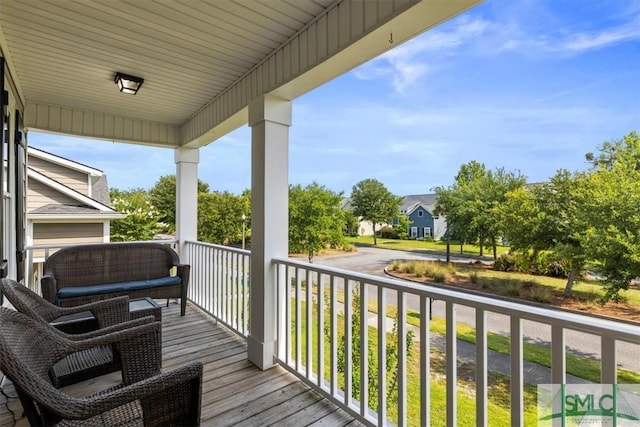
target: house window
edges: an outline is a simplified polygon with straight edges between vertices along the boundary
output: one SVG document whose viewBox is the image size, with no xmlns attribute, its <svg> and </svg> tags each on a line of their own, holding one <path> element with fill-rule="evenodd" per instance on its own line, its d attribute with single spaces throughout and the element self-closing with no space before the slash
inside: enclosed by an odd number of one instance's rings
<svg viewBox="0 0 640 427">
<path fill-rule="evenodd" d="M 423 236 L 426 237 L 432 237 L 431 232 L 431 227 L 424 227 L 423 232 Z"/>
<path fill-rule="evenodd" d="M 411 237 L 413 238 L 417 238 L 417 229 L 418 231 L 417 227 L 411 227 Z"/>
<path fill-rule="evenodd" d="M 423 217 L 423 211 L 421 210 L 419 211 L 418 212 L 418 217 Z"/>
</svg>

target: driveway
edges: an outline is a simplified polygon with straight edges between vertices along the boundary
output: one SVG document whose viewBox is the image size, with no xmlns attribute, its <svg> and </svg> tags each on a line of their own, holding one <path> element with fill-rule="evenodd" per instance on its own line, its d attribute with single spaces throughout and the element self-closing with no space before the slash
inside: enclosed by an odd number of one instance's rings
<svg viewBox="0 0 640 427">
<path fill-rule="evenodd" d="M 314 263 L 327 266 L 369 274 L 382 277 L 388 277 L 384 272 L 384 268 L 394 260 L 444 260 L 444 256 L 421 253 L 364 247 L 360 247 L 356 253 L 335 256 L 319 257 L 314 258 Z M 590 335 L 574 331 L 566 331 L 567 352 L 573 354 L 600 360 L 600 345 L 599 340 Z M 523 321 L 523 334 L 525 341 L 549 346 L 551 333 L 550 326 L 530 321 Z M 637 346 L 619 342 L 617 352 L 619 366 L 628 369 L 640 372 L 640 359 Z M 490 313 L 487 317 L 489 331 L 510 336 L 508 316 Z M 458 322 L 475 327 L 475 309 L 457 305 L 456 314 Z M 445 304 L 441 301 L 433 301 L 433 317 L 445 317 Z M 419 310 L 419 298 L 408 294 L 407 303 L 409 309 Z M 388 290 L 387 301 L 391 304 L 395 304 L 395 292 Z M 451 261 L 469 262 L 469 258 L 459 258 L 452 256 Z M 370 298 L 376 298 L 376 292 L 369 292 Z"/>
</svg>

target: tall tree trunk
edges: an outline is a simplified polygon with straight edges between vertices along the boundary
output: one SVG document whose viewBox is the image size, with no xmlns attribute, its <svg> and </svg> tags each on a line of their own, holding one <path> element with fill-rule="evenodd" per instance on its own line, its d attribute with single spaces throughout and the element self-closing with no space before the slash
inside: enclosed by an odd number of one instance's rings
<svg viewBox="0 0 640 427">
<path fill-rule="evenodd" d="M 464 238 L 463 236 L 460 240 L 460 252 L 461 256 L 463 254 Z"/>
<path fill-rule="evenodd" d="M 479 255 L 481 258 L 484 254 L 484 236 L 481 234 L 480 233 L 479 240 L 479 244 L 480 248 L 479 251 Z"/>
<path fill-rule="evenodd" d="M 493 245 L 493 257 L 495 261 L 497 258 L 497 245 L 495 240 L 494 238 Z"/>
<path fill-rule="evenodd" d="M 376 229 L 376 225 L 374 221 L 372 228 L 373 228 L 374 245 L 375 246 L 377 246 Z"/>
<path fill-rule="evenodd" d="M 569 273 L 566 286 L 563 294 L 566 298 L 570 296 L 572 291 L 572 287 L 574 283 L 575 275 L 576 277 L 577 271 L 573 268 Z"/>
<path fill-rule="evenodd" d="M 450 261 L 450 238 L 447 232 L 446 247 L 446 262 L 449 263 Z"/>
</svg>

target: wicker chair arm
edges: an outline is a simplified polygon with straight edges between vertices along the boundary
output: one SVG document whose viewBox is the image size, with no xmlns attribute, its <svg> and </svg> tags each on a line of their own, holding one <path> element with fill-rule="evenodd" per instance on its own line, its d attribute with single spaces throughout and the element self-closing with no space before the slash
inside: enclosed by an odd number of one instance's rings
<svg viewBox="0 0 640 427">
<path fill-rule="evenodd" d="M 155 375 L 160 372 L 162 360 L 161 339 L 161 322 L 153 322 L 80 341 L 74 341 L 60 335 L 58 354 L 67 355 L 80 351 L 107 345 L 113 345 L 120 355 L 122 376 L 124 384 L 129 384 Z"/>
<path fill-rule="evenodd" d="M 55 277 L 50 273 L 46 273 L 41 279 L 41 286 L 42 294 L 43 298 L 51 303 L 55 303 L 55 301 L 57 290 L 57 286 Z"/>
<path fill-rule="evenodd" d="M 202 379 L 202 364 L 196 361 L 195 363 L 164 373 L 149 378 L 130 385 L 89 396 L 78 398 L 67 395 L 47 384 L 44 388 L 36 388 L 38 394 L 33 396 L 35 400 L 45 407 L 47 411 L 56 415 L 62 419 L 75 420 L 84 420 L 101 414 L 137 400 L 142 400 L 143 406 L 152 407 L 168 407 L 186 412 L 191 408 L 197 407 L 197 416 L 199 421 L 201 385 Z M 181 418 L 185 419 L 187 414 L 183 414 Z M 176 425 L 193 425 L 177 423 Z M 143 400 L 149 400 L 151 404 Z"/>
<path fill-rule="evenodd" d="M 113 325 L 97 330 L 79 334 L 71 334 L 60 332 L 61 335 L 70 340 L 75 341 L 80 341 L 94 338 L 98 338 L 104 335 L 119 331 L 154 322 L 155 318 L 152 316 L 145 316 L 145 317 L 127 321 Z"/>
<path fill-rule="evenodd" d="M 114 408 L 132 400 L 143 400 L 143 406 L 151 408 L 170 408 L 187 412 L 191 408 L 195 409 L 199 420 L 202 377 L 203 373 L 203 365 L 199 362 L 193 363 L 152 377 L 103 394 L 86 399 L 89 405 L 105 408 L 101 412 L 108 408 Z M 190 423 L 187 425 L 196 425 Z"/>
<path fill-rule="evenodd" d="M 125 295 L 71 307 L 60 307 L 57 314 L 60 316 L 73 314 L 87 311 L 91 312 L 96 319 L 100 328 L 102 328 L 124 322 L 130 320 L 129 303 L 129 297 Z"/>
<path fill-rule="evenodd" d="M 176 275 L 182 278 L 183 282 L 184 283 L 188 283 L 189 276 L 190 270 L 190 264 L 176 264 L 175 266 L 177 270 Z"/>
</svg>

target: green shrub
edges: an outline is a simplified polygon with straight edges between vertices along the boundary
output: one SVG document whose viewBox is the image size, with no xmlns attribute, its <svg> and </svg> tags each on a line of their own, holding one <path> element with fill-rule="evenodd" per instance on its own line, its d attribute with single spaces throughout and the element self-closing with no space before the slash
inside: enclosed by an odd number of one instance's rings
<svg viewBox="0 0 640 427">
<path fill-rule="evenodd" d="M 446 265 L 447 271 L 448 271 L 452 274 L 454 274 L 457 270 L 454 264 L 452 263 L 447 263 Z"/>
<path fill-rule="evenodd" d="M 379 231 L 379 236 L 382 238 L 395 239 L 399 239 L 399 237 L 397 229 L 389 226 L 383 226 Z"/>
<path fill-rule="evenodd" d="M 565 278 L 568 276 L 568 273 L 564 263 L 558 260 L 549 262 L 546 266 L 544 275 L 552 277 Z"/>
<path fill-rule="evenodd" d="M 478 281 L 479 277 L 478 272 L 472 271 L 469 275 L 470 280 L 472 284 L 478 284 Z"/>
<path fill-rule="evenodd" d="M 391 264 L 389 268 L 389 270 L 394 271 L 399 271 L 402 263 L 398 260 L 394 260 Z"/>
<path fill-rule="evenodd" d="M 565 264 L 553 252 L 547 251 L 535 253 L 519 252 L 504 258 L 505 253 L 499 257 L 494 264 L 494 270 L 501 271 L 511 271 L 537 275 L 542 275 L 551 277 L 566 278 L 568 274 Z"/>
<path fill-rule="evenodd" d="M 547 304 L 552 302 L 552 292 L 550 288 L 536 284 L 532 286 L 527 288 L 524 292 L 524 296 L 528 297 L 534 301 Z"/>
<path fill-rule="evenodd" d="M 518 297 L 522 291 L 523 285 L 521 282 L 513 280 L 508 280 L 503 282 L 502 291 L 504 295 L 512 297 Z"/>
<path fill-rule="evenodd" d="M 437 283 L 443 283 L 447 280 L 448 276 L 445 272 L 436 272 L 432 275 L 432 279 Z"/>
<path fill-rule="evenodd" d="M 481 289 L 492 289 L 495 287 L 495 283 L 494 279 L 490 278 L 479 277 L 478 280 L 478 285 L 479 283 Z"/>
<path fill-rule="evenodd" d="M 584 297 L 585 295 L 585 301 L 588 303 L 596 303 L 600 302 L 601 298 L 601 294 L 597 291 L 593 289 L 591 289 L 583 293 Z"/>
<path fill-rule="evenodd" d="M 510 253 L 504 253 L 499 256 L 495 261 L 493 265 L 493 269 L 497 271 L 503 271 L 507 272 L 509 271 L 513 271 L 515 266 L 515 261 L 514 256 Z"/>
<path fill-rule="evenodd" d="M 533 274 L 535 267 L 531 264 L 533 264 L 531 257 L 528 253 L 519 253 L 514 254 L 513 258 L 514 262 L 513 270 L 512 271 L 525 273 L 529 273 Z"/>
<path fill-rule="evenodd" d="M 345 241 L 346 242 L 341 242 L 330 246 L 333 248 L 345 252 L 353 252 L 355 249 L 353 245 Z"/>
<path fill-rule="evenodd" d="M 399 271 L 402 273 L 407 274 L 411 274 L 415 273 L 415 263 L 416 262 L 412 261 L 411 262 L 401 263 L 399 267 Z"/>
</svg>

